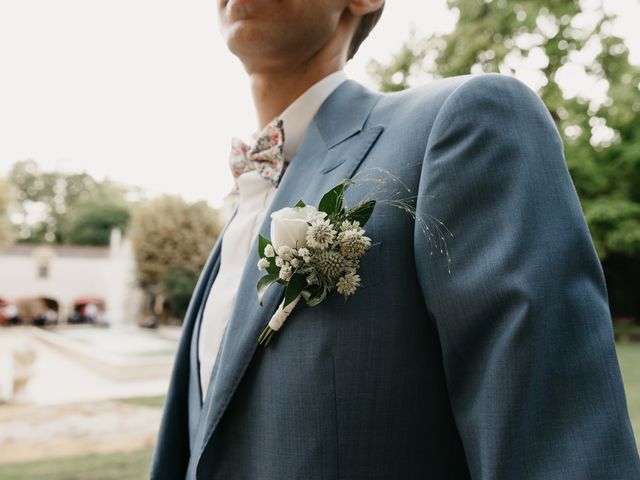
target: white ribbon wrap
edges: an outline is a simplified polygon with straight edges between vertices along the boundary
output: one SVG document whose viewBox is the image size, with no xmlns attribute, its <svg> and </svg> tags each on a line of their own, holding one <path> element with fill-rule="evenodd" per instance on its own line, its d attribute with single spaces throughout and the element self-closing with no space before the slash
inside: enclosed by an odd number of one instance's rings
<svg viewBox="0 0 640 480">
<path fill-rule="evenodd" d="M 272 330 L 277 331 L 281 328 L 287 318 L 293 310 L 296 305 L 300 299 L 300 296 L 298 296 L 290 303 L 285 307 L 283 307 L 284 299 L 283 300 L 269 322 L 268 325 Z"/>
</svg>

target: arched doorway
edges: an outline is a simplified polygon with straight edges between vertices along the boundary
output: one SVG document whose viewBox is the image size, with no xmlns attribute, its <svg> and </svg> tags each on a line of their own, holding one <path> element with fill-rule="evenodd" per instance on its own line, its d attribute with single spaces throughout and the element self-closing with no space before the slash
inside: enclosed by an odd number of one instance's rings
<svg viewBox="0 0 640 480">
<path fill-rule="evenodd" d="M 101 297 L 88 297 L 81 297 L 74 300 L 72 312 L 68 319 L 68 323 L 73 324 L 100 324 L 104 322 L 105 302 Z"/>
<path fill-rule="evenodd" d="M 46 296 L 39 296 L 35 297 L 25 297 L 17 299 L 13 302 L 15 313 L 15 318 L 13 323 L 31 325 L 43 327 L 57 324 L 59 320 L 59 303 L 56 299 Z"/>
<path fill-rule="evenodd" d="M 46 326 L 58 324 L 59 320 L 59 302 L 52 298 L 43 296 L 36 298 L 39 304 L 39 308 L 37 316 L 34 320 L 34 325 L 39 326 Z"/>
</svg>

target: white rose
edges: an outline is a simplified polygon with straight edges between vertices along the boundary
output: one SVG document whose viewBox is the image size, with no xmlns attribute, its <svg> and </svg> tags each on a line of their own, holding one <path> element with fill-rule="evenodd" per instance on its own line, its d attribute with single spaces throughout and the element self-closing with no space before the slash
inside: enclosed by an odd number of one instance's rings
<svg viewBox="0 0 640 480">
<path fill-rule="evenodd" d="M 279 247 L 288 246 L 292 248 L 300 248 L 306 246 L 306 239 L 307 223 L 319 213 L 315 207 L 308 205 L 304 207 L 289 207 L 281 209 L 271 214 L 271 242 L 277 251 Z"/>
</svg>

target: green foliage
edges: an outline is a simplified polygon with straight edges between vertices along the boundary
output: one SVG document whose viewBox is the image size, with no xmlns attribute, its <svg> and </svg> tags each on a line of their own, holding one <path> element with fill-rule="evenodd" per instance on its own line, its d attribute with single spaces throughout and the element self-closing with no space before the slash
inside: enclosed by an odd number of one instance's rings
<svg viewBox="0 0 640 480">
<path fill-rule="evenodd" d="M 302 274 L 297 273 L 292 276 L 290 280 L 287 284 L 285 290 L 284 300 L 283 307 L 287 306 L 295 300 L 300 295 L 307 285 L 306 276 Z"/>
<path fill-rule="evenodd" d="M 41 243 L 99 245 L 108 244 L 109 233 L 112 228 L 125 229 L 128 216 L 128 207 L 125 198 L 127 189 L 106 181 L 99 182 L 86 173 L 42 172 L 34 160 L 16 161 L 9 174 L 9 181 L 15 193 L 14 210 L 20 220 L 16 226 L 19 232 L 19 241 L 26 243 Z"/>
<path fill-rule="evenodd" d="M 344 194 L 346 183 L 344 182 L 336 186 L 322 196 L 319 205 L 318 210 L 325 213 L 330 216 L 333 215 L 337 215 L 342 209 Z"/>
<path fill-rule="evenodd" d="M 10 193 L 8 181 L 0 179 L 0 248 L 10 244 L 13 238 L 13 234 L 9 218 Z"/>
<path fill-rule="evenodd" d="M 636 440 L 637 447 L 640 451 L 640 368 L 637 367 L 640 365 L 640 343 L 623 344 L 619 343 L 616 347 L 616 351 L 619 362 L 624 384 L 630 419 Z"/>
<path fill-rule="evenodd" d="M 152 456 L 153 447 L 147 447 L 131 452 L 120 452 L 101 454 L 78 455 L 69 457 L 51 458 L 34 461 L 5 464 L 0 465 L 0 478 L 5 480 L 137 480 L 149 478 L 149 468 Z"/>
<path fill-rule="evenodd" d="M 585 214 L 596 248 L 602 252 L 614 252 L 633 256 L 640 255 L 640 204 L 632 201 L 628 198 L 604 195 L 602 196 L 584 201 Z"/>
<path fill-rule="evenodd" d="M 258 254 L 260 258 L 267 258 L 265 254 L 265 248 L 269 245 L 271 245 L 271 241 L 265 237 L 259 234 L 258 237 Z"/>
<path fill-rule="evenodd" d="M 575 0 L 551 0 L 542 3 L 534 0 L 448 0 L 448 6 L 459 19 L 452 33 L 419 39 L 412 35 L 389 64 L 372 62 L 370 71 L 384 91 L 396 91 L 420 82 L 421 78 L 447 77 L 472 73 L 497 72 L 518 76 L 525 63 L 529 62 L 528 70 L 540 77 L 538 93 L 547 107 L 562 137 L 566 161 L 574 182 L 599 255 L 607 271 L 607 258 L 621 255 L 636 259 L 640 254 L 640 123 L 637 119 L 640 108 L 640 67 L 629 63 L 628 49 L 623 40 L 612 33 L 612 17 L 598 3 Z M 570 98 L 565 92 L 575 74 L 589 78 L 596 84 L 606 86 L 606 97 L 603 103 L 579 94 Z"/>
<path fill-rule="evenodd" d="M 77 245 L 109 245 L 111 231 L 115 228 L 125 231 L 130 217 L 129 207 L 122 199 L 105 196 L 85 200 L 71 209 L 65 220 L 65 239 L 66 243 Z"/>
<path fill-rule="evenodd" d="M 329 288 L 325 285 L 320 285 L 315 288 L 303 290 L 302 297 L 309 306 L 316 306 L 320 304 L 327 296 L 329 292 Z"/>
<path fill-rule="evenodd" d="M 267 257 L 265 254 L 265 249 L 267 245 L 272 245 L 270 240 L 259 234 L 258 243 L 258 256 L 265 259 L 270 263 L 266 270 L 268 274 L 272 275 L 274 274 L 278 275 L 279 269 L 275 263 L 275 257 Z M 260 293 L 260 287 L 258 287 L 260 302 L 264 292 Z M 301 201 L 295 206 L 303 208 L 305 205 L 300 205 Z"/>
<path fill-rule="evenodd" d="M 394 55 L 389 64 L 383 64 L 374 60 L 369 63 L 368 68 L 369 74 L 376 78 L 378 84 L 381 90 L 387 92 L 394 92 L 403 90 L 409 88 L 420 76 L 426 70 L 422 62 L 425 62 L 430 48 L 432 48 L 428 40 L 417 37 L 414 30 L 411 30 L 408 40 L 403 44 L 398 52 Z"/>
<path fill-rule="evenodd" d="M 257 288 L 258 298 L 260 304 L 262 307 L 262 301 L 267 289 L 272 285 L 279 282 L 279 273 L 271 273 L 260 278 L 257 284 Z"/>
<path fill-rule="evenodd" d="M 176 196 L 165 195 L 139 206 L 134 210 L 129 227 L 129 237 L 132 242 L 136 264 L 137 277 L 140 285 L 153 295 L 166 295 L 169 300 L 169 307 L 172 312 L 180 312 L 183 308 L 188 290 L 189 296 L 195 285 L 196 273 L 201 271 L 220 231 L 220 225 L 217 212 L 204 202 L 188 203 Z"/>
<path fill-rule="evenodd" d="M 186 312 L 200 272 L 178 266 L 173 266 L 168 269 L 164 276 L 164 287 L 168 303 L 169 310 L 172 316 L 176 318 L 183 318 Z"/>
<path fill-rule="evenodd" d="M 356 205 L 347 212 L 347 219 L 351 221 L 358 221 L 362 228 L 367 222 L 373 212 L 376 204 L 376 200 L 367 200 Z"/>
</svg>

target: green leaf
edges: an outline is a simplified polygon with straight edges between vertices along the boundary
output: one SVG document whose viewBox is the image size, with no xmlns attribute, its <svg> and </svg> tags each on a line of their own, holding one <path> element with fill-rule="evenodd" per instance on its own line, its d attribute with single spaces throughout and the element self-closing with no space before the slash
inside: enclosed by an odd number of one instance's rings
<svg viewBox="0 0 640 480">
<path fill-rule="evenodd" d="M 305 276 L 300 274 L 294 274 L 291 278 L 286 288 L 284 298 L 284 303 L 283 307 L 285 307 L 291 303 L 298 295 L 300 295 L 307 284 Z"/>
<path fill-rule="evenodd" d="M 308 306 L 315 306 L 321 303 L 326 297 L 328 293 L 327 287 L 323 286 L 315 286 L 311 288 L 306 289 L 302 292 L 302 296 Z"/>
<path fill-rule="evenodd" d="M 343 182 L 336 186 L 326 193 L 324 195 L 321 200 L 319 204 L 318 210 L 324 212 L 328 215 L 333 215 L 341 210 L 346 182 Z"/>
<path fill-rule="evenodd" d="M 293 206 L 295 207 L 302 208 L 306 206 L 302 199 L 301 199 Z"/>
<path fill-rule="evenodd" d="M 260 278 L 257 284 L 257 289 L 259 302 L 262 307 L 262 300 L 267 288 L 273 284 L 278 282 L 279 278 L 278 274 L 270 274 L 264 276 Z"/>
<path fill-rule="evenodd" d="M 278 275 L 280 270 L 275 264 L 275 259 L 275 257 L 267 258 L 268 262 L 269 260 L 269 265 L 266 270 L 268 274 L 274 275 L 272 274 Z"/>
<path fill-rule="evenodd" d="M 307 303 L 314 293 L 314 290 L 311 289 L 312 287 L 308 288 L 306 288 L 301 292 L 301 296 Z"/>
<path fill-rule="evenodd" d="M 266 257 L 264 253 L 265 247 L 270 244 L 271 244 L 271 241 L 261 235 L 259 235 L 258 244 L 258 255 L 262 258 L 266 258 Z"/>
<path fill-rule="evenodd" d="M 370 217 L 373 212 L 376 202 L 375 200 L 370 200 L 361 203 L 353 207 L 347 214 L 347 218 L 352 221 L 358 221 L 360 224 L 360 226 L 364 226 Z"/>
</svg>

